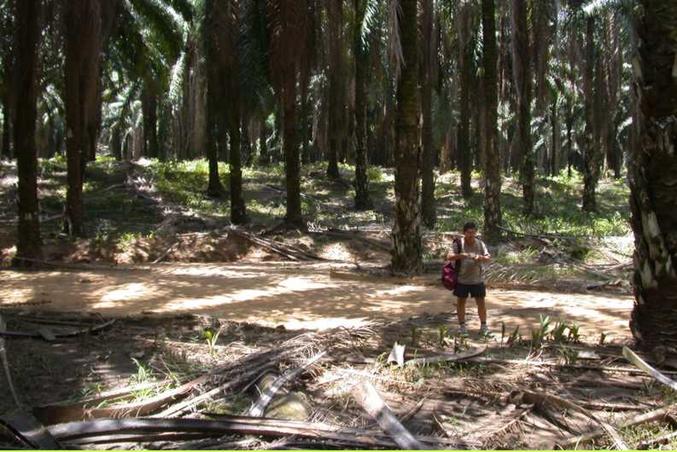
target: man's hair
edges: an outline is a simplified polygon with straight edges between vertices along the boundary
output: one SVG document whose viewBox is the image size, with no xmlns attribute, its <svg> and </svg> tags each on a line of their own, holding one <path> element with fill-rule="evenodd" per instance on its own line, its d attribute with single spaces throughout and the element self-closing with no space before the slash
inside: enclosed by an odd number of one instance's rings
<svg viewBox="0 0 677 452">
<path fill-rule="evenodd" d="M 467 222 L 466 222 L 463 227 L 463 232 L 465 232 L 470 229 L 474 229 L 477 230 L 477 227 L 475 223 L 471 221 Z"/>
</svg>

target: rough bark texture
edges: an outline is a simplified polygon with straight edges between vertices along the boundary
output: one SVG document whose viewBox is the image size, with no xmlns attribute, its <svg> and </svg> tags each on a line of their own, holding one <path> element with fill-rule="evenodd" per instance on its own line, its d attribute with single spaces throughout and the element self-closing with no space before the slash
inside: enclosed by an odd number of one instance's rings
<svg viewBox="0 0 677 452">
<path fill-rule="evenodd" d="M 259 164 L 266 165 L 270 164 L 270 157 L 268 149 L 268 145 L 267 141 L 270 133 L 267 123 L 266 119 L 264 116 L 261 121 L 259 141 Z"/>
<path fill-rule="evenodd" d="M 82 187 L 85 163 L 93 139 L 91 135 L 97 116 L 98 81 L 100 73 L 101 27 L 101 0 L 81 0 L 64 2 L 65 88 L 65 103 L 67 134 L 66 144 L 67 152 L 67 188 L 65 222 L 65 230 L 72 235 L 79 236 L 84 235 L 84 224 L 82 200 Z"/>
<path fill-rule="evenodd" d="M 0 50 L 2 54 L 0 81 L 0 100 L 2 104 L 3 121 L 2 128 L 2 139 L 0 156 L 10 159 L 12 157 L 11 142 L 11 133 L 13 112 L 12 108 L 13 104 L 12 100 L 13 96 L 12 81 L 14 51 L 12 53 L 12 47 L 14 24 L 13 14 L 6 14 L 5 19 L 2 24 L 2 31 L 0 35 L 2 39 L 2 46 Z M 14 0 L 9 0 L 6 7 L 13 10 L 15 6 Z"/>
<path fill-rule="evenodd" d="M 356 148 L 355 157 L 355 210 L 366 210 L 373 207 L 369 194 L 369 188 L 367 172 L 367 150 L 366 146 L 367 140 L 367 90 L 368 54 L 362 43 L 361 34 L 367 4 L 365 0 L 354 0 L 355 22 L 354 40 L 353 49 L 355 57 L 355 99 L 354 122 Z"/>
<path fill-rule="evenodd" d="M 16 90 L 21 93 L 21 102 L 17 102 L 14 132 L 14 140 L 16 147 L 18 174 L 18 213 L 19 217 L 15 265 L 30 267 L 33 263 L 22 259 L 38 259 L 42 257 L 37 186 L 38 166 L 35 139 L 37 104 L 38 43 L 40 35 L 39 22 L 40 0 L 20 0 L 16 7 L 16 25 L 14 47 L 16 51 L 16 63 L 17 67 L 15 85 Z"/>
<path fill-rule="evenodd" d="M 297 84 L 307 53 L 309 23 L 308 4 L 306 0 L 268 0 L 267 4 L 270 50 L 271 77 L 278 99 L 283 111 L 282 119 L 283 147 L 286 179 L 287 199 L 285 223 L 289 227 L 306 229 L 302 214 L 300 192 L 300 167 L 299 144 L 297 130 Z"/>
<path fill-rule="evenodd" d="M 434 194 L 435 187 L 434 182 L 435 151 L 433 147 L 432 100 L 432 78 L 434 49 L 433 28 L 433 0 L 423 0 L 422 23 L 422 84 L 421 102 L 422 108 L 422 210 L 423 223 L 429 228 L 434 228 L 436 221 L 436 206 Z"/>
<path fill-rule="evenodd" d="M 395 161 L 396 166 L 395 179 L 395 222 L 393 231 L 392 271 L 398 273 L 419 273 L 422 269 L 422 249 L 420 227 L 419 188 L 418 172 L 419 162 L 419 134 L 418 71 L 417 0 L 400 0 L 400 10 L 398 14 L 398 24 L 401 38 L 403 59 L 401 73 L 398 83 L 397 96 Z"/>
<path fill-rule="evenodd" d="M 677 157 L 675 151 L 677 137 L 677 3 L 658 0 L 644 0 L 640 2 L 644 9 L 638 25 L 638 34 L 640 38 L 638 70 L 636 84 L 636 93 L 639 98 L 639 146 L 633 148 L 630 165 L 632 224 L 635 237 L 635 271 L 634 275 L 635 303 L 630 324 L 633 335 L 642 347 L 649 349 L 659 346 L 670 347 L 670 352 L 674 355 L 677 344 L 677 329 L 674 324 L 677 317 L 677 273 L 674 265 L 677 254 Z"/>
<path fill-rule="evenodd" d="M 241 157 L 241 139 L 239 105 L 232 105 L 231 110 L 229 123 L 230 151 L 229 155 L 230 173 L 230 184 L 231 222 L 235 224 L 243 224 L 248 222 L 242 187 L 243 183 Z"/>
<path fill-rule="evenodd" d="M 342 141 L 346 132 L 343 119 L 345 106 L 343 91 L 342 35 L 343 19 L 343 0 L 334 0 L 327 3 L 328 13 L 329 49 L 329 146 L 327 176 L 334 179 L 340 178 L 338 168 L 338 156 Z"/>
<path fill-rule="evenodd" d="M 141 97 L 142 105 L 144 146 L 143 151 L 145 157 L 152 158 L 157 158 L 159 155 L 159 146 L 157 128 L 158 118 L 157 95 L 153 86 L 152 82 L 147 82 L 143 93 Z"/>
<path fill-rule="evenodd" d="M 595 74 L 596 56 L 594 37 L 595 17 L 589 15 L 586 25 L 586 53 L 583 80 L 584 85 L 585 121 L 585 140 L 584 181 L 582 209 L 587 212 L 594 212 L 596 208 L 596 189 L 600 175 L 602 151 L 600 147 L 598 118 L 600 112 L 598 88 L 595 84 L 595 79 L 599 80 L 600 74 Z"/>
<path fill-rule="evenodd" d="M 495 6 L 494 0 L 482 0 L 483 51 L 485 113 L 485 128 L 484 132 L 485 140 L 484 158 L 485 169 L 484 234 L 488 242 L 493 243 L 500 239 L 501 212 L 500 199 L 501 188 L 500 157 L 497 141 L 497 52 Z"/>
<path fill-rule="evenodd" d="M 527 22 L 527 0 L 512 0 L 513 56 L 513 67 L 515 86 L 517 93 L 517 144 L 520 148 L 522 158 L 521 167 L 521 179 L 523 187 L 524 211 L 526 215 L 533 213 L 535 200 L 535 162 L 531 134 L 531 73 L 529 36 Z"/>
<path fill-rule="evenodd" d="M 469 198 L 472 194 L 471 182 L 472 162 L 472 156 L 470 144 L 470 121 L 471 117 L 470 100 L 470 94 L 472 79 L 472 66 L 473 50 L 471 40 L 472 27 L 471 26 L 473 5 L 469 2 L 465 2 L 461 7 L 459 21 L 459 70 L 461 74 L 460 79 L 460 114 L 458 130 L 458 139 L 459 165 L 461 173 L 461 193 L 464 198 Z"/>
</svg>

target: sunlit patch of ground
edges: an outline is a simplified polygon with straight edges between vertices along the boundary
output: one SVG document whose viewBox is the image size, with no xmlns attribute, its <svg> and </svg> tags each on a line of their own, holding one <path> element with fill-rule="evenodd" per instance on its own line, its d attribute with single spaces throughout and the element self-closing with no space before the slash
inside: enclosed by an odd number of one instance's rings
<svg viewBox="0 0 677 452">
<path fill-rule="evenodd" d="M 230 320 L 253 322 L 274 326 L 281 324 L 288 328 L 328 328 L 340 325 L 349 326 L 377 318 L 396 319 L 427 313 L 455 312 L 453 296 L 437 283 L 437 274 L 412 279 L 371 276 L 366 275 L 348 279 L 332 276 L 331 272 L 335 265 L 270 262 L 253 262 L 235 264 L 165 264 L 143 269 L 129 267 L 113 270 L 27 272 L 3 271 L 0 275 L 0 307 L 41 301 L 43 310 L 99 312 L 107 316 L 132 316 L 150 312 L 165 315 L 181 313 L 203 313 Z M 627 324 L 632 307 L 632 297 L 625 295 L 553 293 L 523 290 L 490 289 L 487 299 L 492 327 L 500 331 L 502 321 L 510 332 L 519 324 L 525 337 L 538 324 L 540 315 L 579 324 L 583 336 L 597 338 L 602 331 L 620 339 L 629 337 Z M 468 304 L 469 327 L 476 328 L 475 305 L 471 300 Z"/>
</svg>

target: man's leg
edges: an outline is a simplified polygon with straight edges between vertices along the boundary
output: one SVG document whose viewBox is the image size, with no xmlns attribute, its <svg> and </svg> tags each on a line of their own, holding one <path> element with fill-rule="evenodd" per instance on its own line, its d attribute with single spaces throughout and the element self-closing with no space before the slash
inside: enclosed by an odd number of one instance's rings
<svg viewBox="0 0 677 452">
<path fill-rule="evenodd" d="M 489 336 L 491 335 L 488 328 L 487 323 L 487 315 L 485 299 L 483 296 L 475 298 L 477 304 L 478 314 L 480 318 L 481 323 L 480 328 L 480 335 Z"/>
<path fill-rule="evenodd" d="M 484 297 L 477 297 L 476 300 L 478 312 L 478 314 L 480 318 L 481 324 L 486 325 L 487 319 L 487 313 L 485 299 Z"/>
<path fill-rule="evenodd" d="M 466 302 L 467 298 L 457 297 L 457 315 L 459 323 L 459 335 L 467 335 L 467 331 L 465 325 L 465 314 Z"/>
</svg>

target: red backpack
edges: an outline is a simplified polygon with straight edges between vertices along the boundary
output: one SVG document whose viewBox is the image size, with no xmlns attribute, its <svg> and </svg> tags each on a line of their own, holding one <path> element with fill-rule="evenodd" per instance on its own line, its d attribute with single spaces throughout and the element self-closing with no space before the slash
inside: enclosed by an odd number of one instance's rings
<svg viewBox="0 0 677 452">
<path fill-rule="evenodd" d="M 452 261 L 445 263 L 442 269 L 441 281 L 445 288 L 452 291 L 456 288 L 458 277 L 458 272 L 460 269 L 460 261 Z M 456 254 L 461 252 L 461 244 L 459 240 L 455 239 L 452 245 L 456 247 L 455 250 Z"/>
</svg>

